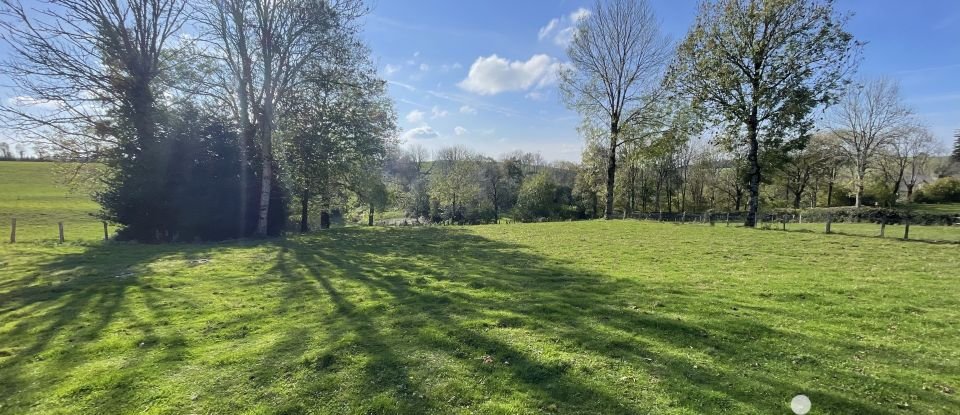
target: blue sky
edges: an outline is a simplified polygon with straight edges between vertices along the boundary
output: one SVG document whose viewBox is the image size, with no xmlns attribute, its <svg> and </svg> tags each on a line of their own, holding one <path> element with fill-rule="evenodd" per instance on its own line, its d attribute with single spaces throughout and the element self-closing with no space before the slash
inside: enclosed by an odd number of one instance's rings
<svg viewBox="0 0 960 415">
<path fill-rule="evenodd" d="M 494 1 L 468 2 L 441 0 L 410 1 L 382 0 L 372 3 L 373 10 L 366 23 L 366 36 L 383 76 L 389 83 L 406 141 L 432 148 L 461 144 L 494 156 L 517 149 L 538 152 L 548 159 L 579 160 L 583 140 L 577 135 L 578 116 L 563 106 L 548 68 L 565 61 L 564 35 L 580 8 L 589 8 L 591 1 Z M 837 0 L 837 10 L 854 12 L 848 28 L 859 40 L 867 42 L 858 76 L 888 76 L 900 81 L 904 98 L 945 146 L 949 142 L 953 130 L 960 128 L 960 0 L 882 0 Z M 651 0 L 666 33 L 676 40 L 681 39 L 696 15 L 696 0 Z"/>
<path fill-rule="evenodd" d="M 564 42 L 580 9 L 589 8 L 593 0 L 511 0 L 461 1 L 439 0 L 371 0 L 372 12 L 365 19 L 365 35 L 382 76 L 388 80 L 405 140 L 432 149 L 459 143 L 493 156 L 515 150 L 538 152 L 550 160 L 579 160 L 583 141 L 576 131 L 578 116 L 561 104 L 552 70 L 566 60 Z M 960 128 L 960 0 L 836 0 L 837 9 L 855 13 L 848 28 L 859 40 L 868 42 L 858 76 L 888 76 L 900 81 L 904 98 L 946 147 L 954 130 Z M 696 0 L 651 0 L 665 32 L 676 41 L 683 37 L 696 15 Z M 9 101 L 18 95 L 0 82 L 0 99 Z M 0 45 L 0 56 L 6 49 Z"/>
</svg>

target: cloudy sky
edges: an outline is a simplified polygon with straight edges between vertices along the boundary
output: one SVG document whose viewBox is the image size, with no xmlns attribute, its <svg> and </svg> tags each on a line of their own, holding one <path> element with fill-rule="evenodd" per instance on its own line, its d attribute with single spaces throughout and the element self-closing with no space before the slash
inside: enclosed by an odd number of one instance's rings
<svg viewBox="0 0 960 415">
<path fill-rule="evenodd" d="M 404 140 L 434 149 L 459 143 L 494 156 L 517 149 L 541 153 L 547 159 L 579 160 L 583 140 L 577 135 L 578 116 L 563 106 L 556 87 L 556 68 L 565 62 L 565 47 L 576 19 L 586 14 L 592 0 L 509 0 L 459 1 L 441 0 L 371 0 L 372 12 L 365 19 L 365 34 L 382 76 L 390 82 L 390 93 L 395 101 Z M 836 0 L 837 8 L 855 13 L 848 27 L 859 40 L 868 42 L 859 76 L 885 75 L 900 80 L 904 97 L 946 147 L 953 130 L 960 128 L 960 0 Z M 698 6 L 696 0 L 651 0 L 665 33 L 678 42 L 692 23 Z M 26 105 L 31 100 L 5 87 L 9 82 L 0 82 L 0 100 Z M 0 46 L 0 56 L 7 48 Z"/>
<path fill-rule="evenodd" d="M 493 156 L 516 149 L 539 152 L 549 159 L 579 160 L 582 141 L 576 130 L 578 117 L 561 103 L 556 86 L 555 68 L 565 61 L 565 47 L 576 19 L 586 13 L 591 1 L 511 1 L 493 0 L 474 2 L 439 0 L 407 1 L 381 0 L 374 3 L 372 13 L 367 19 L 366 35 L 395 102 L 405 141 L 433 148 L 460 143 Z M 857 38 L 867 42 L 860 76 L 885 75 L 900 80 L 905 98 L 946 146 L 954 129 L 960 128 L 960 1 L 952 0 L 837 0 L 837 8 L 855 13 L 848 27 Z M 666 33 L 677 41 L 684 35 L 696 15 L 696 0 L 651 0 Z"/>
</svg>

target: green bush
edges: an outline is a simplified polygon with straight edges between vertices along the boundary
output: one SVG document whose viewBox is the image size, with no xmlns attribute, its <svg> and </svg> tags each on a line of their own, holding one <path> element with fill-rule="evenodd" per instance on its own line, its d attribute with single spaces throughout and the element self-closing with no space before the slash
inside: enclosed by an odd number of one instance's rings
<svg viewBox="0 0 960 415">
<path fill-rule="evenodd" d="M 916 203 L 947 203 L 960 202 L 960 178 L 948 177 L 939 179 L 933 183 L 922 188 L 915 196 Z"/>
<path fill-rule="evenodd" d="M 804 221 L 817 222 L 826 222 L 829 216 L 834 223 L 842 223 L 847 222 L 854 223 L 858 222 L 879 223 L 885 222 L 889 224 L 902 223 L 909 217 L 911 224 L 922 225 L 945 225 L 950 226 L 955 223 L 954 215 L 912 211 L 905 209 L 885 208 L 863 207 L 859 208 L 853 207 L 839 207 L 835 208 L 819 208 L 799 210 L 787 209 L 780 209 L 772 212 L 779 217 L 783 215 L 798 215 L 802 214 Z"/>
<path fill-rule="evenodd" d="M 545 218 L 550 219 L 557 215 L 557 204 L 554 199 L 556 187 L 549 176 L 546 172 L 542 172 L 525 181 L 519 190 L 518 201 L 514 209 L 514 217 L 522 221 L 532 221 L 541 218 Z"/>
</svg>

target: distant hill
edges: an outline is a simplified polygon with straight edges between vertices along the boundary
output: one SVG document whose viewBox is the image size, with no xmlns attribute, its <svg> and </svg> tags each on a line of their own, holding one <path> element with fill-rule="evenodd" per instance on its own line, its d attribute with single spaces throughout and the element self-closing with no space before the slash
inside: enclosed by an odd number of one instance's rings
<svg viewBox="0 0 960 415">
<path fill-rule="evenodd" d="M 99 207 L 85 191 L 73 191 L 59 182 L 66 170 L 65 166 L 50 162 L 20 161 L 0 161 L 0 228 L 3 242 L 9 235 L 11 219 L 17 219 L 17 241 L 25 241 L 56 240 L 58 236 L 57 223 L 64 222 L 66 239 L 70 241 L 85 240 L 98 240 L 103 238 L 101 221 L 93 216 L 99 211 Z"/>
</svg>

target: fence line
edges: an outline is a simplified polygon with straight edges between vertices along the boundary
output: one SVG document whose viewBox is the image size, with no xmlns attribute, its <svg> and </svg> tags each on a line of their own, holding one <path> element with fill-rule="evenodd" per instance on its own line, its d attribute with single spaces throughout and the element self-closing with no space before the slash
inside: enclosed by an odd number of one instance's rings
<svg viewBox="0 0 960 415">
<path fill-rule="evenodd" d="M 53 232 L 51 227 L 50 237 L 53 238 L 56 234 L 57 241 L 62 244 L 66 242 L 69 228 L 64 221 L 58 221 L 55 235 Z M 18 221 L 16 217 L 12 217 L 10 223 L 9 243 L 13 244 L 17 243 L 18 229 Z M 109 224 L 105 221 L 99 221 L 102 223 L 103 231 L 103 241 L 109 241 Z"/>
</svg>

